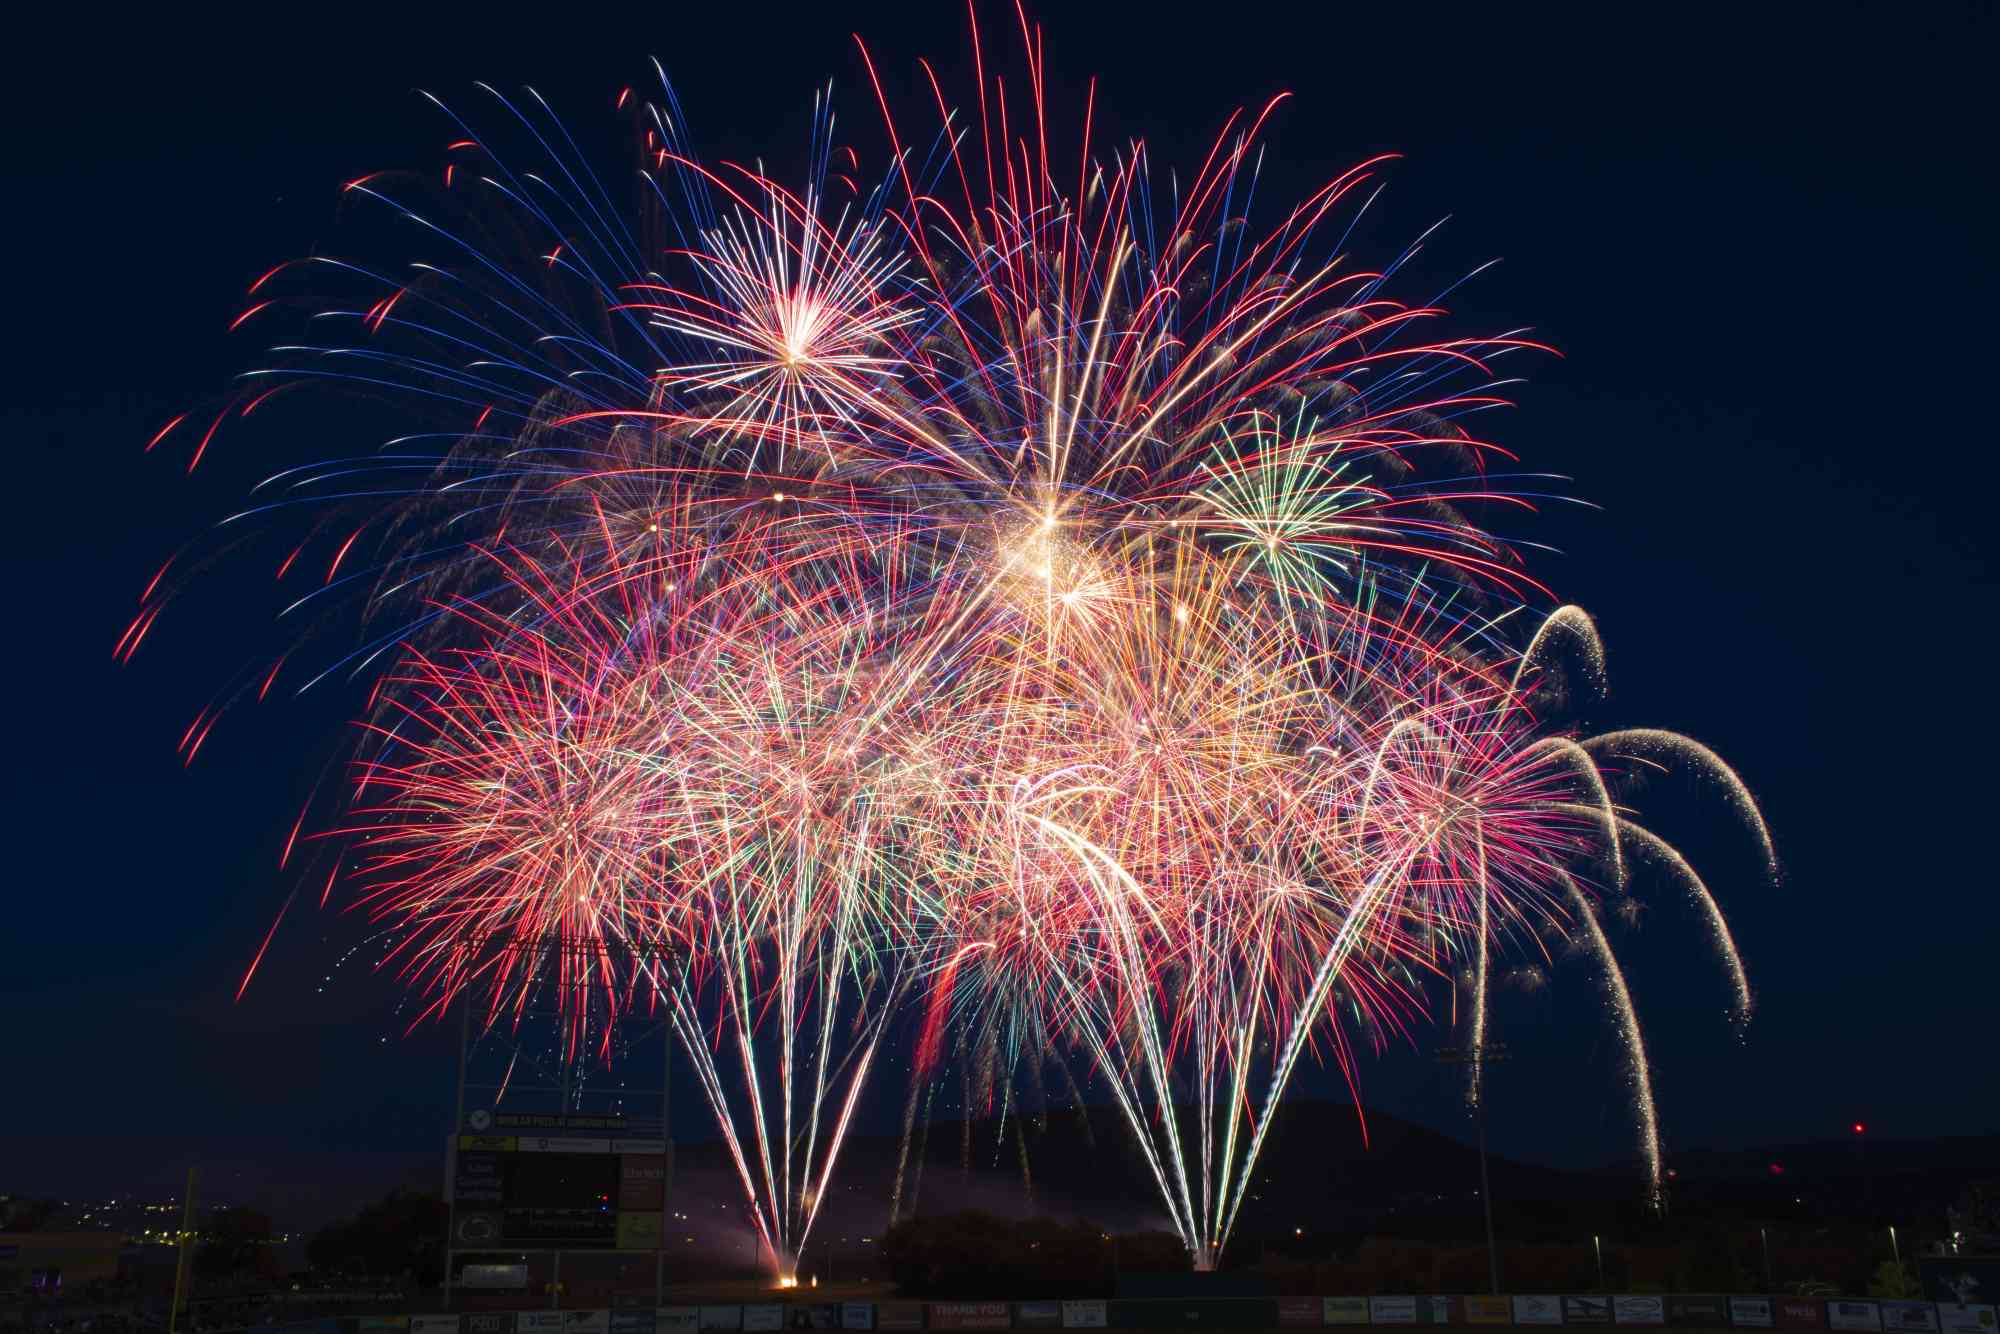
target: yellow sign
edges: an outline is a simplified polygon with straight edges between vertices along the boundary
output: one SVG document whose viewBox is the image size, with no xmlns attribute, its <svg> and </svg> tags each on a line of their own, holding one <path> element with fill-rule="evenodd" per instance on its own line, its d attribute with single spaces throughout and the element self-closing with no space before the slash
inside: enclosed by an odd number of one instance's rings
<svg viewBox="0 0 2000 1334">
<path fill-rule="evenodd" d="M 623 1250 L 652 1250 L 660 1247 L 662 1231 L 662 1214 L 658 1212 L 636 1212 L 620 1211 L 617 1216 L 617 1248 Z"/>
<path fill-rule="evenodd" d="M 458 1146 L 461 1150 L 511 1152 L 517 1151 L 517 1136 L 473 1135 L 460 1135 Z"/>
</svg>

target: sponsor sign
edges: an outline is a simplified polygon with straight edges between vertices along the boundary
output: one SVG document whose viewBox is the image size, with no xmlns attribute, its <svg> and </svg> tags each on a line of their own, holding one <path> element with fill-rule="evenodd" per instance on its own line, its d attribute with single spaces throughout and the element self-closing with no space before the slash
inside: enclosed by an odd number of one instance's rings
<svg viewBox="0 0 2000 1334">
<path fill-rule="evenodd" d="M 1512 1324 L 1512 1313 L 1511 1304 L 1507 1297 L 1494 1295 L 1468 1295 L 1462 1298 L 1465 1322 L 1469 1324 Z"/>
<path fill-rule="evenodd" d="M 1101 1300 L 1074 1300 L 1061 1302 L 1063 1328 L 1104 1328 L 1107 1324 L 1107 1303 Z"/>
<path fill-rule="evenodd" d="M 1369 1300 L 1362 1297 L 1324 1297 L 1322 1301 L 1322 1322 L 1327 1325 L 1364 1325 L 1369 1323 Z"/>
<path fill-rule="evenodd" d="M 1018 1302 L 1015 1311 L 1015 1327 L 1020 1328 L 1060 1328 L 1060 1305 L 1053 1301 Z"/>
<path fill-rule="evenodd" d="M 670 1306 L 657 1308 L 655 1314 L 655 1329 L 658 1334 L 693 1334 L 701 1328 L 700 1317 L 701 1308 L 694 1306 Z"/>
<path fill-rule="evenodd" d="M 1611 1322 L 1611 1298 L 1604 1296 L 1582 1296 L 1568 1295 L 1563 1298 L 1563 1319 L 1565 1324 L 1602 1324 Z"/>
<path fill-rule="evenodd" d="M 645 1212 L 621 1212 L 616 1215 L 616 1243 L 619 1250 L 654 1250 L 660 1248 L 662 1236 L 662 1215 L 659 1211 Z"/>
<path fill-rule="evenodd" d="M 564 1323 L 564 1313 L 560 1311 L 528 1311 L 517 1313 L 517 1334 L 561 1334 Z"/>
<path fill-rule="evenodd" d="M 618 1206 L 622 1210 L 658 1212 L 664 1207 L 665 1159 L 663 1154 L 625 1154 L 619 1160 Z"/>
<path fill-rule="evenodd" d="M 482 1248 L 498 1245 L 502 1235 L 502 1215 L 494 1211 L 454 1211 L 452 1229 L 455 1244 L 463 1248 Z"/>
<path fill-rule="evenodd" d="M 735 1305 L 703 1305 L 698 1308 L 699 1329 L 703 1331 L 734 1331 L 743 1327 L 743 1308 Z"/>
<path fill-rule="evenodd" d="M 465 1134 L 458 1137 L 458 1148 L 463 1151 L 505 1153 L 517 1151 L 517 1138 L 511 1135 L 489 1135 Z"/>
<path fill-rule="evenodd" d="M 1372 1324 L 1402 1325 L 1418 1323 L 1417 1299 L 1413 1296 L 1376 1296 L 1369 1299 L 1369 1315 Z"/>
<path fill-rule="evenodd" d="M 1881 1316 L 1883 1329 L 1893 1331 L 1911 1331 L 1917 1334 L 1936 1334 L 1939 1328 L 1936 1310 L 1932 1303 L 1923 1301 L 1892 1300 L 1881 1302 Z"/>
<path fill-rule="evenodd" d="M 363 1316 L 357 1319 L 357 1334 L 407 1334 L 409 1327 L 409 1316 Z"/>
<path fill-rule="evenodd" d="M 664 1156 L 668 1143 L 661 1139 L 614 1139 L 612 1143 L 612 1152 L 621 1155 L 646 1156 Z"/>
<path fill-rule="evenodd" d="M 568 1242 L 572 1243 L 603 1244 L 615 1241 L 617 1229 L 616 1215 L 601 1208 L 528 1207 L 506 1209 L 501 1217 L 501 1237 L 509 1241 L 532 1243 Z"/>
<path fill-rule="evenodd" d="M 1727 1325 L 1726 1302 L 1721 1296 L 1672 1296 L 1667 1301 L 1669 1322 L 1675 1325 L 1718 1327 Z"/>
<path fill-rule="evenodd" d="M 878 1304 L 876 1315 L 878 1330 L 920 1330 L 924 1328 L 924 1308 L 921 1302 L 886 1302 Z"/>
<path fill-rule="evenodd" d="M 1879 1308 L 1876 1302 L 1838 1299 L 1829 1299 L 1825 1304 L 1828 1325 L 1833 1329 L 1877 1331 L 1881 1328 Z"/>
<path fill-rule="evenodd" d="M 609 1334 L 609 1312 L 605 1310 L 574 1310 L 562 1312 L 564 1334 Z"/>
<path fill-rule="evenodd" d="M 460 1204 L 499 1206 L 503 1199 L 502 1157 L 498 1152 L 461 1151 L 456 1157 L 453 1181 L 453 1200 Z"/>
<path fill-rule="evenodd" d="M 1304 1325 L 1317 1326 L 1323 1323 L 1320 1299 L 1313 1297 L 1278 1297 L 1277 1302 L 1278 1321 L 1282 1325 Z"/>
<path fill-rule="evenodd" d="M 1008 1302 L 949 1302 L 929 1304 L 929 1328 L 953 1330 L 983 1330 L 1006 1329 L 1011 1328 L 1011 1312 Z"/>
<path fill-rule="evenodd" d="M 1558 1325 L 1562 1323 L 1562 1308 L 1561 1297 L 1554 1295 L 1524 1295 L 1512 1297 L 1513 1317 L 1515 1324 L 1530 1325 Z"/>
<path fill-rule="evenodd" d="M 520 1136 L 518 1140 L 518 1149 L 522 1152 L 553 1153 L 569 1153 L 607 1155 L 611 1153 L 612 1140 L 597 1138 L 537 1136 Z"/>
<path fill-rule="evenodd" d="M 1773 1302 L 1771 1298 L 1730 1297 L 1727 1302 L 1730 1321 L 1734 1326 L 1743 1327 L 1770 1328 L 1775 1326 L 1775 1314 Z"/>
<path fill-rule="evenodd" d="M 524 1289 L 528 1284 L 528 1266 L 520 1263 L 510 1264 L 467 1263 L 460 1268 L 458 1282 L 460 1287 L 475 1289 Z M 474 1325 L 469 1328 L 469 1334 L 503 1334 L 502 1330 L 490 1330 Z"/>
<path fill-rule="evenodd" d="M 1666 1319 L 1664 1298 L 1658 1296 L 1640 1295 L 1617 1295 L 1612 1298 L 1614 1322 L 1623 1325 L 1663 1325 Z"/>
<path fill-rule="evenodd" d="M 1422 1302 L 1428 1302 L 1429 1322 L 1437 1324 L 1454 1324 L 1452 1305 L 1453 1297 L 1439 1295 L 1422 1299 Z"/>
<path fill-rule="evenodd" d="M 863 1302 L 845 1302 L 840 1305 L 840 1328 L 847 1330 L 856 1330 L 869 1331 L 875 1328 L 875 1308 L 873 1303 Z"/>
<path fill-rule="evenodd" d="M 483 1312 L 469 1314 L 464 1317 L 465 1334 L 515 1334 L 515 1312 Z"/>
<path fill-rule="evenodd" d="M 1919 1263 L 1924 1296 L 1939 1302 L 1977 1305 L 1991 1305 L 2000 1300 L 2000 1259 L 1924 1258 Z"/>
<path fill-rule="evenodd" d="M 741 1328 L 746 1331 L 766 1331 L 779 1330 L 785 1327 L 786 1306 L 775 1303 L 747 1304 L 741 1307 Z"/>
<path fill-rule="evenodd" d="M 1940 1303 L 1936 1304 L 1942 1334 L 1995 1334 L 2000 1328 L 2000 1315 L 1993 1304 Z"/>
<path fill-rule="evenodd" d="M 531 1130 L 579 1130 L 620 1131 L 626 1127 L 625 1117 L 615 1115 L 555 1114 L 493 1111 L 489 1116 L 492 1129 L 506 1131 Z"/>
<path fill-rule="evenodd" d="M 459 1334 L 459 1317 L 455 1315 L 415 1315 L 410 1318 L 410 1334 Z"/>
<path fill-rule="evenodd" d="M 609 1334 L 655 1334 L 657 1328 L 656 1311 L 649 1307 L 615 1309 L 610 1313 Z"/>
<path fill-rule="evenodd" d="M 798 1328 L 802 1316 L 808 1328 L 815 1330 L 836 1330 L 840 1328 L 840 1307 L 836 1304 L 815 1304 L 808 1306 L 793 1306 L 790 1311 L 791 1327 Z"/>
<path fill-rule="evenodd" d="M 1270 1328 L 1276 1323 L 1275 1303 L 1267 1299 L 1196 1298 L 1192 1299 L 1131 1299 L 1110 1301 L 1107 1306 L 1108 1327 L 1122 1329 L 1154 1330 L 1159 1329 Z"/>
<path fill-rule="evenodd" d="M 1777 1298 L 1775 1304 L 1776 1323 L 1781 1327 L 1796 1329 L 1810 1328 L 1819 1329 L 1824 1327 L 1823 1307 L 1819 1300 L 1808 1298 Z"/>
</svg>

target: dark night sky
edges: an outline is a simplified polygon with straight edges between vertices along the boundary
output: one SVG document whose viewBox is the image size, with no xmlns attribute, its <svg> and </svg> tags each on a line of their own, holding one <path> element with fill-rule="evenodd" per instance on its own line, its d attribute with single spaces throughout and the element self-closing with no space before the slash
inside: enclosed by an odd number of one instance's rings
<svg viewBox="0 0 2000 1334">
<path fill-rule="evenodd" d="M 1310 20 L 1242 2 L 1167 23 L 1158 4 L 1044 12 L 1058 103 L 1073 106 L 1085 75 L 1162 162 L 1195 160 L 1229 108 L 1289 88 L 1266 190 L 1295 192 L 1382 148 L 1406 153 L 1358 251 L 1379 261 L 1447 213 L 1428 273 L 1505 261 L 1452 299 L 1460 333 L 1530 325 L 1560 348 L 1489 432 L 1602 508 L 1551 510 L 1519 531 L 1556 547 L 1534 571 L 1601 619 L 1615 691 L 1602 722 L 1679 727 L 1727 755 L 1761 796 L 1788 872 L 1780 889 L 1760 885 L 1745 845 L 1683 790 L 1667 817 L 1725 900 L 1760 996 L 1760 1016 L 1739 1044 L 1720 1018 L 1726 992 L 1693 922 L 1664 908 L 1626 946 L 1672 1147 L 1817 1138 L 1859 1115 L 1894 1137 L 1995 1130 L 2000 1076 L 1990 1044 L 2000 919 L 1990 871 L 1995 457 L 1987 417 L 1995 294 L 1990 96 L 1978 93 L 2000 34 L 1987 4 L 1731 11 L 1313 6 Z M 250 278 L 326 235 L 343 178 L 438 160 L 441 124 L 413 87 L 460 97 L 474 79 L 541 87 L 606 171 L 625 163 L 605 99 L 661 56 L 710 154 L 794 153 L 814 85 L 832 76 L 857 140 L 878 126 L 848 34 L 858 29 L 899 84 L 926 53 L 970 96 L 961 11 L 662 5 L 589 21 L 575 5 L 460 25 L 289 8 L 217 29 L 112 26 L 58 35 L 8 75 L 8 379 L 0 423 L 15 463 L 9 883 L 0 971 L 10 1053 L 0 1101 L 0 1189 L 94 1190 L 169 1179 L 188 1158 L 241 1166 L 238 1191 L 348 1180 L 333 1156 L 431 1153 L 451 1098 L 450 1041 L 433 1030 L 402 1038 L 383 982 L 356 970 L 316 992 L 344 928 L 304 917 L 274 945 L 270 980 L 235 1007 L 229 993 L 287 888 L 272 866 L 331 720 L 306 707 L 233 730 L 184 773 L 173 746 L 241 633 L 212 601 L 200 635 L 114 671 L 109 649 L 157 562 L 232 496 L 139 449 L 158 424 L 219 386 L 255 352 L 222 332 Z M 1499 1021 L 1519 1054 L 1495 1103 L 1500 1152 L 1584 1164 L 1629 1152 L 1630 1136 L 1595 981 L 1572 961 L 1542 994 L 1509 999 Z M 1460 1126 L 1427 1034 L 1363 1068 L 1369 1103 L 1439 1125 Z M 985 24 L 997 44 L 1013 19 L 996 6 Z M 706 1133 L 690 1098 L 678 1134 Z"/>
</svg>

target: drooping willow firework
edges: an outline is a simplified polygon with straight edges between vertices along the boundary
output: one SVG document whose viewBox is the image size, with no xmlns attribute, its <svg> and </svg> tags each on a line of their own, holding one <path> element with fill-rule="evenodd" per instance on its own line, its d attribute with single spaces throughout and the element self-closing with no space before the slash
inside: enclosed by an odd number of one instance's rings
<svg viewBox="0 0 2000 1334">
<path fill-rule="evenodd" d="M 872 185 L 820 98 L 804 188 L 694 156 L 673 94 L 618 97 L 643 145 L 637 232 L 539 97 L 503 98 L 493 134 L 457 117 L 441 181 L 364 176 L 346 194 L 421 246 L 407 268 L 319 256 L 259 277 L 238 327 L 306 316 L 214 415 L 170 422 L 148 448 L 188 443 L 191 469 L 250 413 L 283 414 L 313 385 L 362 390 L 391 425 L 380 450 L 279 470 L 246 509 L 154 580 L 117 651 L 129 659 L 188 575 L 280 531 L 278 582 L 324 573 L 279 619 L 329 633 L 339 651 L 306 671 L 298 630 L 203 709 L 182 743 L 191 760 L 229 703 L 347 675 L 372 682 L 364 746 L 326 846 L 347 848 L 351 903 L 391 933 L 385 959 L 436 1014 L 461 1001 L 502 1026 L 553 987 L 574 1057 L 609 1054 L 611 1025 L 634 1006 L 662 1007 L 698 1076 L 780 1273 L 795 1266 L 893 1016 L 915 1013 L 919 1080 L 957 1050 L 1004 1044 L 1077 1061 L 1117 1104 L 1197 1265 L 1216 1263 L 1298 1061 L 1354 1061 L 1350 1019 L 1392 1029 L 1422 1015 L 1424 986 L 1511 929 L 1587 921 L 1598 868 L 1622 886 L 1628 849 L 1678 859 L 1611 800 L 1600 761 L 1670 744 L 1663 734 L 1553 735 L 1532 706 L 1513 629 L 1543 590 L 1477 512 L 1529 504 L 1502 451 L 1465 424 L 1503 401 L 1495 362 L 1537 346 L 1521 337 L 1427 338 L 1442 310 L 1392 296 L 1404 260 L 1370 271 L 1344 255 L 1382 164 L 1368 161 L 1268 218 L 1254 206 L 1269 106 L 1230 117 L 1193 176 L 1159 181 L 1144 144 L 1095 145 L 1093 90 L 1073 157 L 1051 147 L 1040 34 L 1022 22 L 1029 100 L 980 69 L 976 115 L 951 109 L 936 78 L 937 129 L 906 140 L 868 63 L 889 151 Z"/>
</svg>

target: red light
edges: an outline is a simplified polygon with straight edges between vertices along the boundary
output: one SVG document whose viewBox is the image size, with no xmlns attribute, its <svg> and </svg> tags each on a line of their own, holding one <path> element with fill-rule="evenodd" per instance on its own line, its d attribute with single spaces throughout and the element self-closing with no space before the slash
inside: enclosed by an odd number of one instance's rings
<svg viewBox="0 0 2000 1334">
<path fill-rule="evenodd" d="M 1859 1135 L 1865 1133 L 1866 1128 L 1864 1123 L 1857 1121 L 1852 1126 L 1853 1133 Z"/>
<path fill-rule="evenodd" d="M 1773 1162 L 1769 1164 L 1769 1172 L 1774 1175 L 1783 1175 L 1785 1170 L 1781 1163 Z"/>
</svg>

